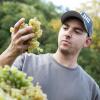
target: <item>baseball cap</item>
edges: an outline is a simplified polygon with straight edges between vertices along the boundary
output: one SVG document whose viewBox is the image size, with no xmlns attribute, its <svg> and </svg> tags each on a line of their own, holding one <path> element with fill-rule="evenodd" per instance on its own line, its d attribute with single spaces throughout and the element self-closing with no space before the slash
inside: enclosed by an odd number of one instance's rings
<svg viewBox="0 0 100 100">
<path fill-rule="evenodd" d="M 72 10 L 70 10 L 66 12 L 61 16 L 61 21 L 63 25 L 67 19 L 73 17 L 74 17 L 80 20 L 83 24 L 88 36 L 91 36 L 93 32 L 93 26 L 91 18 L 84 12 L 79 12 Z"/>
</svg>

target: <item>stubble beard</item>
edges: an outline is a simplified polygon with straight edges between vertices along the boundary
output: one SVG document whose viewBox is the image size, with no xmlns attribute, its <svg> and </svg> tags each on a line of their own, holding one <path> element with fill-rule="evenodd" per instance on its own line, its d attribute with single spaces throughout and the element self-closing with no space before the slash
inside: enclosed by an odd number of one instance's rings
<svg viewBox="0 0 100 100">
<path fill-rule="evenodd" d="M 67 49 L 61 48 L 59 46 L 59 51 L 64 55 L 72 55 L 72 50 L 69 48 L 65 48 Z"/>
<path fill-rule="evenodd" d="M 76 55 L 80 52 L 72 48 L 63 48 L 59 47 L 59 51 L 64 55 L 66 56 L 71 55 Z"/>
</svg>

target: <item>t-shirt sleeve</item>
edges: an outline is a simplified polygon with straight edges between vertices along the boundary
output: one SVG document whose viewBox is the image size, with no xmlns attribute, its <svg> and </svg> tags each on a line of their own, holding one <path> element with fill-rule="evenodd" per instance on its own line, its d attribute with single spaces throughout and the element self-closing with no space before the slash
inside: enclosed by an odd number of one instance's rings
<svg viewBox="0 0 100 100">
<path fill-rule="evenodd" d="M 22 70 L 23 65 L 25 57 L 24 55 L 26 54 L 21 54 L 23 55 L 18 56 L 15 60 L 12 65 L 12 67 L 16 67 L 20 70 Z"/>
<path fill-rule="evenodd" d="M 92 100 L 100 100 L 100 90 L 99 86 L 95 83 L 93 86 L 92 95 Z"/>
</svg>

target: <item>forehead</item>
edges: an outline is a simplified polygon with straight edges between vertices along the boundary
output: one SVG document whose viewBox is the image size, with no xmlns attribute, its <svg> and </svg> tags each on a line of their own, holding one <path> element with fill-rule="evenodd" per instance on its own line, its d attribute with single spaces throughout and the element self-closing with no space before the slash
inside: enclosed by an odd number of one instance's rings
<svg viewBox="0 0 100 100">
<path fill-rule="evenodd" d="M 66 24 L 70 23 L 74 24 L 75 22 L 75 26 L 77 23 L 77 27 L 78 26 L 85 30 L 85 28 L 83 22 L 77 18 L 73 17 L 69 17 L 71 18 L 67 18 L 65 21 L 64 25 L 68 25 Z"/>
</svg>

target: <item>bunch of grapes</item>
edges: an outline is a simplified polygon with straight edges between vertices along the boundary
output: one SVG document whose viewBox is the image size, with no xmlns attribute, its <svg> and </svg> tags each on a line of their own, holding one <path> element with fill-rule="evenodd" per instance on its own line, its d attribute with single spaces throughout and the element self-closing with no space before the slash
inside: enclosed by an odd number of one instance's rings
<svg viewBox="0 0 100 100">
<path fill-rule="evenodd" d="M 10 68 L 7 64 L 6 67 L 5 65 L 3 69 L 0 65 L 0 100 L 47 100 L 47 98 L 46 94 L 43 93 L 41 88 L 39 84 L 37 82 L 37 85 L 33 85 L 32 82 L 33 78 L 32 80 L 32 77 L 26 77 L 26 74 L 24 72 L 20 71 L 15 67 Z"/>
<path fill-rule="evenodd" d="M 41 22 L 35 17 L 32 19 L 30 19 L 28 24 L 24 23 L 22 23 L 22 26 L 21 24 L 20 29 L 24 28 L 28 26 L 32 26 L 32 31 L 34 34 L 35 35 L 32 40 L 28 41 L 29 46 L 28 47 L 28 52 L 33 52 L 34 48 L 35 49 L 39 52 L 43 52 L 43 49 L 39 47 L 40 44 L 37 39 L 41 37 L 42 35 Z M 10 32 L 14 32 L 14 28 L 12 26 L 10 29 Z"/>
</svg>

